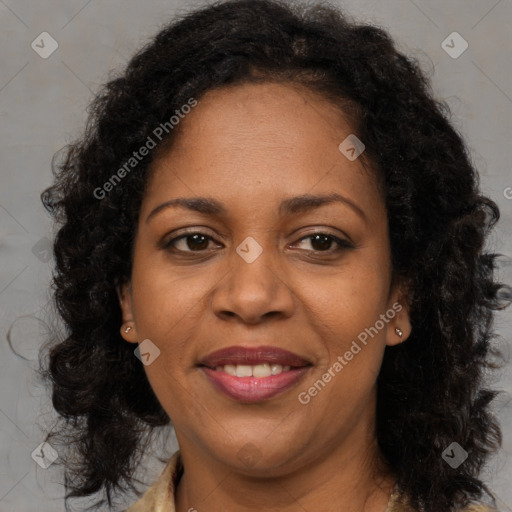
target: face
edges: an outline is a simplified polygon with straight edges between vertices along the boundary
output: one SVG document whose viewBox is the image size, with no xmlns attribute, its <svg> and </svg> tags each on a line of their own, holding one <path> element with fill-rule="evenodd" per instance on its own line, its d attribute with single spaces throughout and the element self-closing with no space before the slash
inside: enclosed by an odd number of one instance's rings
<svg viewBox="0 0 512 512">
<path fill-rule="evenodd" d="M 277 475 L 296 470 L 339 449 L 372 444 L 377 377 L 385 348 L 407 338 L 410 326 L 402 289 L 391 289 L 391 267 L 386 208 L 371 174 L 363 169 L 359 158 L 350 161 L 337 147 L 353 132 L 337 108 L 317 94 L 293 84 L 250 84 L 208 92 L 181 122 L 181 132 L 173 147 L 153 163 L 152 173 L 142 202 L 135 243 L 131 282 L 118 291 L 125 324 L 120 332 L 129 343 L 145 342 L 150 354 L 145 370 L 155 394 L 173 422 L 181 450 L 195 450 L 242 472 Z M 332 200 L 305 201 L 304 196 L 331 196 Z M 233 351 L 208 359 L 217 350 L 236 347 Z M 178 198 L 200 198 L 208 201 L 172 202 Z M 396 326 L 403 332 L 402 340 L 395 331 Z M 257 464 L 246 463 L 250 459 L 259 459 Z"/>
</svg>

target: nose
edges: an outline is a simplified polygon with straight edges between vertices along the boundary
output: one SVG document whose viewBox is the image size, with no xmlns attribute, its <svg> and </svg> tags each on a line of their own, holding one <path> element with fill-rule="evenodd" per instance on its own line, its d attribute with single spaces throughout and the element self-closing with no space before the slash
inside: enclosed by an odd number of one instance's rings
<svg viewBox="0 0 512 512">
<path fill-rule="evenodd" d="M 270 318 L 289 318 L 293 313 L 295 305 L 294 295 L 279 263 L 277 254 L 268 249 L 264 249 L 260 255 L 252 262 L 248 262 L 234 250 L 230 261 L 230 272 L 221 280 L 213 294 L 212 305 L 215 315 L 224 320 L 238 321 L 247 324 L 256 324 L 266 321 Z"/>
</svg>

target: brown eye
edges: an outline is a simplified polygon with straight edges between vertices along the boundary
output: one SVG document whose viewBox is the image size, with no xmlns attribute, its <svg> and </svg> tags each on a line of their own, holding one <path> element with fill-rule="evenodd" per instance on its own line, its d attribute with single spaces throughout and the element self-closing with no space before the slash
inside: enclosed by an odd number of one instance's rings
<svg viewBox="0 0 512 512">
<path fill-rule="evenodd" d="M 208 236 L 201 233 L 190 233 L 174 238 L 168 242 L 165 246 L 165 248 L 172 248 L 178 251 L 187 252 L 200 252 L 208 249 L 208 245 L 212 238 Z"/>
<path fill-rule="evenodd" d="M 352 248 L 352 245 L 348 242 L 333 235 L 325 233 L 316 233 L 306 236 L 299 240 L 299 242 L 303 242 L 305 240 L 309 240 L 313 251 L 318 252 L 337 252 L 345 248 Z M 331 251 L 333 244 L 337 246 L 337 249 Z"/>
</svg>

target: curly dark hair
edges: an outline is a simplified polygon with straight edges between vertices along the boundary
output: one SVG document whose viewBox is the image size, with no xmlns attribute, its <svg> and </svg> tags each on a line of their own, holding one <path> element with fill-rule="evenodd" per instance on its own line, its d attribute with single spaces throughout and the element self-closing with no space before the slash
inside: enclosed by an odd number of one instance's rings
<svg viewBox="0 0 512 512">
<path fill-rule="evenodd" d="M 342 107 L 366 148 L 362 157 L 378 181 L 387 207 L 394 279 L 410 282 L 409 304 L 412 332 L 407 342 L 386 348 L 378 382 L 376 434 L 381 452 L 395 474 L 399 488 L 411 498 L 412 506 L 428 511 L 455 510 L 488 495 L 495 498 L 478 476 L 487 458 L 501 446 L 501 429 L 489 406 L 498 392 L 487 388 L 486 374 L 497 367 L 490 362 L 494 312 L 507 306 L 501 295 L 505 285 L 496 281 L 497 254 L 485 252 L 485 239 L 500 217 L 497 205 L 479 191 L 479 177 L 460 133 L 449 123 L 450 111 L 446 102 L 435 99 L 427 76 L 417 59 L 402 54 L 384 28 L 359 23 L 328 3 L 294 4 L 277 0 L 227 0 L 180 15 L 133 56 L 123 73 L 111 78 L 93 99 L 83 136 L 66 146 L 62 162 L 52 162 L 56 182 L 41 194 L 42 201 L 59 225 L 54 244 L 56 266 L 53 279 L 55 305 L 66 327 L 66 335 L 49 341 L 48 361 L 39 363 L 41 375 L 52 387 L 52 402 L 63 422 L 46 440 L 65 438 L 70 452 L 66 462 L 66 510 L 69 498 L 86 497 L 104 490 L 110 507 L 116 491 L 136 490 L 134 472 L 156 426 L 170 425 L 170 419 L 158 401 L 132 348 L 120 335 L 121 311 L 115 287 L 129 281 L 138 214 L 153 159 L 173 142 L 181 127 L 173 130 L 115 186 L 104 186 L 144 142 L 184 104 L 212 89 L 250 82 L 290 82 L 304 85 Z M 465 463 L 453 470 L 440 455 L 455 440 L 470 454 Z"/>
</svg>

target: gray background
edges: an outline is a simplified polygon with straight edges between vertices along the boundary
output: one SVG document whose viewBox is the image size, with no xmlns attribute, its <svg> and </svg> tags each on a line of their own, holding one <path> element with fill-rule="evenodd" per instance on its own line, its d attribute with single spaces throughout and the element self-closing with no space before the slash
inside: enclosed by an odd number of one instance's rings
<svg viewBox="0 0 512 512">
<path fill-rule="evenodd" d="M 144 2 L 113 0 L 0 0 L 0 306 L 0 512 L 53 511 L 64 510 L 60 470 L 40 468 L 30 456 L 43 439 L 42 428 L 54 419 L 47 392 L 39 386 L 33 370 L 37 367 L 37 353 L 47 329 L 42 321 L 49 296 L 48 287 L 51 271 L 47 240 L 52 238 L 51 222 L 40 205 L 39 194 L 51 181 L 50 161 L 53 154 L 81 132 L 86 115 L 85 108 L 100 84 L 106 81 L 110 70 L 122 67 L 134 52 L 174 14 L 205 3 L 199 2 L 148 0 Z M 500 206 L 502 218 L 489 244 L 490 249 L 512 255 L 512 198 L 511 159 L 512 83 L 511 79 L 512 5 L 510 0 L 347 0 L 338 2 L 357 18 L 379 24 L 390 31 L 402 50 L 419 58 L 426 69 L 431 71 L 433 87 L 437 96 L 447 99 L 454 115 L 453 122 L 466 138 L 473 159 L 481 174 L 481 186 Z M 512 511 L 512 419 L 509 395 L 501 399 L 497 407 L 504 429 L 503 451 L 489 465 L 484 477 L 499 496 L 502 511 Z M 512 321 L 510 309 L 497 315 L 496 324 L 504 352 L 510 357 Z M 45 30 L 58 42 L 58 48 L 47 60 L 40 57 L 30 45 Z M 442 42 L 455 30 L 469 43 L 469 48 L 456 59 L 442 49 Z M 141 476 L 153 482 L 163 466 L 148 453 L 148 471 Z M 511 364 L 494 383 L 498 389 L 512 390 Z M 11 326 L 14 347 L 25 359 L 15 356 L 6 343 L 6 333 Z M 500 271 L 501 278 L 512 282 L 511 264 Z M 176 447 L 171 436 L 166 455 Z M 448 41 L 457 51 L 460 43 Z"/>
</svg>

